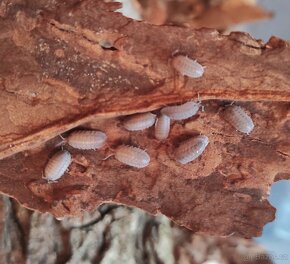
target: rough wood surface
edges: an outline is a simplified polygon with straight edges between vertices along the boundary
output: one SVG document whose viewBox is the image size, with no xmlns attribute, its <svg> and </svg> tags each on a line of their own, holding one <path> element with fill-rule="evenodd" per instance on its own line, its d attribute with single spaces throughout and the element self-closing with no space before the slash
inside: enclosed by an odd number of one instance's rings
<svg viewBox="0 0 290 264">
<path fill-rule="evenodd" d="M 263 225 L 273 219 L 275 212 L 266 199 L 270 186 L 276 177 L 289 177 L 290 85 L 290 43 L 274 37 L 266 44 L 255 40 L 245 33 L 234 33 L 224 36 L 213 30 L 196 30 L 166 26 L 155 26 L 131 20 L 113 12 L 120 5 L 116 3 L 105 4 L 101 1 L 11 1 L 5 0 L 0 2 L 0 106 L 1 112 L 0 125 L 0 191 L 18 200 L 27 207 L 43 212 L 48 211 L 58 217 L 66 215 L 79 215 L 94 208 L 101 203 L 114 202 L 141 208 L 153 214 L 161 212 L 179 224 L 196 231 L 222 235 L 234 234 L 249 237 L 260 234 Z M 174 122 L 168 141 L 162 143 L 155 140 L 151 129 L 131 134 L 122 128 L 120 116 L 157 109 L 166 104 L 184 102 L 190 99 L 197 99 L 198 95 L 204 102 L 206 112 L 200 112 L 198 116 L 185 122 Z M 49 157 L 56 151 L 55 147 L 60 141 L 59 134 L 80 125 L 87 128 L 98 129 L 108 134 L 108 146 L 99 151 L 77 151 L 67 147 L 74 157 L 68 173 L 57 183 L 50 184 L 41 179 L 43 169 Z M 197 161 L 180 167 L 172 158 L 172 150 L 180 140 L 199 133 L 206 134 L 211 141 L 207 150 Z M 112 157 L 104 160 L 117 145 L 123 143 L 132 144 L 148 150 L 152 160 L 148 167 L 141 170 L 133 169 L 118 162 Z M 222 107 L 234 100 L 251 112 L 256 128 L 250 136 L 239 134 L 222 119 Z M 172 54 L 176 51 L 198 60 L 206 69 L 204 76 L 198 79 L 190 79 L 179 76 L 171 66 Z M 109 49 L 102 48 L 100 44 L 105 40 L 111 42 L 113 47 Z"/>
<path fill-rule="evenodd" d="M 48 214 L 32 213 L 6 197 L 0 200 L 0 216 L 2 221 L 0 227 L 0 260 L 1 264 L 22 264 L 26 263 L 37 264 L 88 264 L 93 263 L 110 264 L 117 263 L 121 264 L 130 263 L 144 264 L 148 263 L 155 264 L 163 263 L 170 264 L 205 264 L 207 260 L 216 261 L 213 263 L 226 264 L 234 263 L 239 264 L 249 263 L 254 264 L 271 264 L 271 255 L 267 255 L 263 248 L 252 241 L 235 237 L 222 238 L 198 235 L 194 235 L 188 230 L 183 229 L 173 224 L 165 217 L 160 215 L 153 217 L 138 209 L 131 209 L 123 206 L 105 205 L 90 213 L 86 213 L 80 218 L 65 218 L 58 221 Z"/>
<path fill-rule="evenodd" d="M 120 6 L 116 3 L 105 4 L 100 1 L 83 1 L 73 5 L 62 1 L 45 5 L 31 1 L 20 2 L 1 1 L 2 12 L 0 48 L 1 126 L 0 131 L 1 139 L 0 157 L 4 157 L 24 150 L 90 119 L 104 118 L 155 109 L 165 104 L 183 101 L 194 98 L 199 94 L 202 99 L 256 100 L 290 101 L 289 80 L 290 48 L 288 42 L 273 37 L 267 45 L 255 40 L 243 33 L 233 33 L 229 36 L 224 36 L 213 30 L 196 30 L 165 26 L 159 27 L 131 20 L 111 11 Z M 172 54 L 177 51 L 197 60 L 207 68 L 204 77 L 199 79 L 188 79 L 177 76 L 171 65 Z M 114 49 L 105 50 L 99 44 L 103 39 L 112 42 Z"/>
</svg>

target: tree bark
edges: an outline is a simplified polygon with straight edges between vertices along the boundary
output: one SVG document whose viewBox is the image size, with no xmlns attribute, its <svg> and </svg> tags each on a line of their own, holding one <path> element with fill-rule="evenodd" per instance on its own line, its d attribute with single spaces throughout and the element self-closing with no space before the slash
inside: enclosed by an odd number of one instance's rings
<svg viewBox="0 0 290 264">
<path fill-rule="evenodd" d="M 82 218 L 65 218 L 57 221 L 52 215 L 29 211 L 6 197 L 2 197 L 0 205 L 0 211 L 3 221 L 0 228 L 1 238 L 1 253 L 0 262 L 4 264 L 20 264 L 24 263 L 31 264 L 80 264 L 97 263 L 106 264 L 121 263 L 156 264 L 160 263 L 173 264 L 201 264 L 209 260 L 222 264 L 228 264 L 232 263 L 239 264 L 247 263 L 254 264 L 268 264 L 272 263 L 270 258 L 261 247 L 251 241 L 235 237 L 219 238 L 193 234 L 188 230 L 180 228 L 161 215 L 154 217 L 147 214 L 140 210 L 117 205 L 105 205 L 91 213 L 86 213 Z"/>
<path fill-rule="evenodd" d="M 23 0 L 15 1 L 3 0 L 0 7 L 0 108 L 2 114 L 0 120 L 0 191 L 15 198 L 26 207 L 42 212 L 49 212 L 57 217 L 78 216 L 104 203 L 116 203 L 140 208 L 152 214 L 162 213 L 180 225 L 197 232 L 220 235 L 234 234 L 246 237 L 259 236 L 265 223 L 273 220 L 275 210 L 267 200 L 269 189 L 275 179 L 289 177 L 290 85 L 290 49 L 289 42 L 273 37 L 266 44 L 254 39 L 247 34 L 239 32 L 223 35 L 214 30 L 152 25 L 131 20 L 114 11 L 121 6 L 117 3 L 108 3 L 93 0 L 79 1 L 43 1 Z M 198 98 L 202 100 L 205 110 L 192 118 L 181 122 L 173 122 L 169 139 L 163 143 L 154 139 L 152 129 L 131 133 L 123 129 L 122 122 L 125 115 L 153 111 L 157 114 L 164 105 L 179 103 Z M 43 170 L 49 158 L 59 149 L 59 135 L 77 127 L 104 131 L 108 137 L 107 145 L 99 151 L 81 151 L 65 146 L 74 158 L 67 173 L 56 183 L 49 183 L 42 179 Z M 172 152 L 183 139 L 203 133 L 209 137 L 210 143 L 203 155 L 192 163 L 182 166 L 175 162 Z M 120 144 L 134 145 L 147 150 L 151 157 L 151 163 L 147 168 L 140 170 L 126 166 L 113 158 L 114 150 Z M 245 108 L 254 121 L 255 129 L 249 136 L 238 133 L 223 119 L 223 109 L 233 101 Z M 171 65 L 174 54 L 186 55 L 205 66 L 205 73 L 201 78 L 193 79 L 181 76 Z M 112 44 L 110 48 L 103 46 L 104 41 Z"/>
</svg>

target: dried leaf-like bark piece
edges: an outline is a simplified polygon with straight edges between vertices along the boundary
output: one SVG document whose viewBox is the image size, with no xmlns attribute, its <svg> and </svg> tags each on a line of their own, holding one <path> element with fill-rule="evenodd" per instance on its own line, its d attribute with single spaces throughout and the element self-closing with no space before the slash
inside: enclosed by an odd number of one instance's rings
<svg viewBox="0 0 290 264">
<path fill-rule="evenodd" d="M 0 109 L 2 114 L 0 121 L 0 191 L 14 197 L 27 207 L 44 212 L 50 212 L 59 217 L 67 215 L 79 215 L 103 203 L 112 202 L 136 206 L 154 214 L 161 212 L 180 224 L 195 231 L 227 235 L 234 233 L 247 237 L 259 234 L 263 225 L 273 219 L 274 210 L 265 199 L 276 176 L 289 174 L 289 158 L 287 146 L 289 131 L 289 84 L 290 48 L 288 42 L 274 38 L 267 44 L 248 45 L 251 38 L 243 33 L 227 36 L 220 35 L 214 30 L 195 30 L 166 26 L 158 27 L 128 19 L 117 13 L 112 13 L 119 5 L 90 0 L 69 2 L 59 1 L 18 1 L 6 5 L 0 24 L 0 89 Z M 111 150 L 106 146 L 97 152 L 76 150 L 67 146 L 74 159 L 68 171 L 57 183 L 50 184 L 41 179 L 41 174 L 49 156 L 60 142 L 58 135 L 77 126 L 106 132 L 109 146 L 113 148 L 121 144 L 136 145 L 150 153 L 151 163 L 142 170 L 129 167 L 108 156 Z M 155 140 L 149 130 L 138 132 L 133 135 L 121 127 L 119 116 L 152 111 L 172 103 L 182 103 L 197 98 L 198 93 L 204 102 L 206 111 L 181 123 L 174 123 L 166 143 Z M 218 113 L 224 105 L 224 100 L 251 101 L 240 105 L 250 111 L 256 127 L 251 136 L 243 137 L 226 124 Z M 179 141 L 201 133 L 207 135 L 212 143 L 196 162 L 181 166 L 174 161 L 173 150 Z M 174 74 L 170 61 L 175 50 L 196 59 L 207 67 L 204 76 L 194 80 Z M 107 37 L 113 45 L 113 49 L 104 49 L 100 42 Z M 261 52 L 251 53 L 252 48 Z M 245 195 L 251 196 L 244 200 Z"/>
<path fill-rule="evenodd" d="M 47 142 L 45 146 L 37 152 L 19 153 L 0 162 L 1 182 L 2 191 L 18 199 L 24 205 L 42 211 L 49 211 L 59 218 L 68 215 L 81 215 L 84 211 L 91 210 L 101 203 L 113 202 L 141 208 L 153 214 L 160 212 L 168 216 L 177 223 L 195 231 L 223 235 L 235 234 L 247 237 L 260 234 L 262 226 L 273 219 L 274 210 L 266 200 L 270 185 L 278 174 L 289 174 L 289 157 L 280 147 L 288 143 L 289 103 L 238 103 L 251 112 L 256 126 L 250 137 L 237 133 L 232 126 L 226 123 L 218 113 L 222 106 L 213 101 L 205 103 L 205 112 L 200 112 L 198 118 L 193 118 L 183 121 L 182 127 L 178 122 L 172 124 L 170 136 L 165 143 L 157 140 L 146 130 L 134 134 L 122 128 L 120 119 L 95 120 L 85 126 L 89 129 L 100 129 L 107 132 L 110 146 L 136 143 L 150 154 L 151 162 L 145 169 L 138 169 L 130 167 L 119 162 L 112 157 L 105 159 L 110 153 L 111 149 L 105 148 L 98 151 L 80 151 L 68 147 L 73 157 L 73 161 L 68 172 L 57 183 L 49 184 L 41 179 L 41 172 L 47 160 L 47 154 L 54 150 L 57 139 Z M 194 161 L 185 165 L 178 164 L 174 159 L 173 151 L 180 141 L 200 133 L 207 135 L 211 142 L 201 157 Z M 13 182 L 17 181 L 17 187 Z"/>
<path fill-rule="evenodd" d="M 247 44 L 250 37 L 242 33 L 226 36 L 221 35 L 213 30 L 203 30 L 195 31 L 188 29 L 167 26 L 157 27 L 131 20 L 111 11 L 118 8 L 120 4 L 88 0 L 73 4 L 61 1 L 57 4 L 53 2 L 46 3 L 31 1 L 7 2 L 4 17 L 0 22 L 0 57 L 2 62 L 0 66 L 1 119 L 0 138 L 0 159 L 36 146 L 63 132 L 93 119 L 153 110 L 165 104 L 183 101 L 194 98 L 199 94 L 202 99 L 261 100 L 288 101 L 290 97 L 289 88 L 289 43 L 282 40 L 272 41 L 266 45 L 258 42 L 254 47 Z M 189 80 L 180 76 L 176 76 L 170 62 L 172 55 L 177 50 L 183 54 L 197 59 L 206 69 L 204 76 L 196 80 Z M 111 41 L 114 49 L 104 49 L 100 43 L 105 40 Z M 160 39 L 164 40 L 159 46 Z"/>
</svg>

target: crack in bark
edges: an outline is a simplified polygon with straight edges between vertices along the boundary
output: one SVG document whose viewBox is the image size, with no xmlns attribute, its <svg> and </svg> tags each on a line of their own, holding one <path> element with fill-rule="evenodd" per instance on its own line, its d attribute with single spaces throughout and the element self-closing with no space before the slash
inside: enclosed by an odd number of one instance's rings
<svg viewBox="0 0 290 264">
<path fill-rule="evenodd" d="M 258 47 L 253 45 L 247 44 L 244 42 L 240 40 L 236 39 L 231 39 L 238 43 L 243 45 L 243 46 L 259 50 L 265 50 L 266 48 L 265 44 L 264 46 L 262 46 Z"/>
<path fill-rule="evenodd" d="M 289 156 L 288 154 L 278 150 L 276 150 L 276 152 L 283 156 L 287 158 L 290 158 L 290 154 Z"/>
</svg>

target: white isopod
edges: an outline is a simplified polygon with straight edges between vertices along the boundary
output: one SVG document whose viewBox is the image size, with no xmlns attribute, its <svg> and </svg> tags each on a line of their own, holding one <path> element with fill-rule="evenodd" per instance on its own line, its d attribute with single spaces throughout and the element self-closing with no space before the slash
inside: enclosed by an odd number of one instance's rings
<svg viewBox="0 0 290 264">
<path fill-rule="evenodd" d="M 183 141 L 176 149 L 174 153 L 174 154 L 176 161 L 182 164 L 186 164 L 194 160 L 200 156 L 203 152 L 209 143 L 209 140 L 207 136 L 203 135 L 199 135 L 199 136 Z"/>
<path fill-rule="evenodd" d="M 105 49 L 109 49 L 113 47 L 113 43 L 109 40 L 108 40 L 102 39 L 104 40 L 100 40 L 99 43 L 100 46 Z"/>
<path fill-rule="evenodd" d="M 170 119 L 175 120 L 181 120 L 189 118 L 193 116 L 197 113 L 199 109 L 201 104 L 199 102 L 195 102 L 189 101 L 191 102 L 187 102 L 181 105 L 173 106 L 169 106 L 162 109 L 161 112 L 164 115 L 168 116 Z"/>
<path fill-rule="evenodd" d="M 193 60 L 187 57 L 188 56 L 179 55 L 175 57 L 174 56 L 172 63 L 174 68 L 183 76 L 187 76 L 193 78 L 197 78 L 201 77 L 204 73 L 204 67 L 195 60 Z"/>
<path fill-rule="evenodd" d="M 71 162 L 71 156 L 69 152 L 64 150 L 62 150 L 53 155 L 49 161 L 48 162 L 44 170 L 44 178 L 49 181 L 55 181 L 59 179 L 65 172 L 69 166 Z"/>
<path fill-rule="evenodd" d="M 147 153 L 147 152 L 141 149 L 135 147 L 124 145 L 120 145 L 116 150 L 115 154 L 115 158 L 119 161 L 130 166 L 137 168 L 142 168 L 146 167 L 149 163 L 150 161 L 150 157 Z"/>
<path fill-rule="evenodd" d="M 70 134 L 67 139 L 68 144 L 73 147 L 79 149 L 87 150 L 90 149 L 98 149 L 102 147 L 105 144 L 107 137 L 105 133 L 98 131 L 82 130 L 84 131 L 80 130 L 79 131 L 75 131 Z"/>
<path fill-rule="evenodd" d="M 254 124 L 251 118 L 244 110 L 244 109 L 239 106 L 232 105 L 227 107 L 226 108 L 223 114 L 224 119 L 229 123 L 237 130 L 243 133 L 249 134 L 254 128 Z"/>
<path fill-rule="evenodd" d="M 155 125 L 155 135 L 156 139 L 161 140 L 163 140 L 167 138 L 169 134 L 170 130 L 170 118 L 167 116 L 162 114 L 161 116 L 157 118 Z"/>
<path fill-rule="evenodd" d="M 126 129 L 130 131 L 134 131 L 143 130 L 150 127 L 154 125 L 156 119 L 156 115 L 153 114 L 149 112 L 150 113 L 143 113 L 137 114 L 130 116 L 125 120 L 123 124 Z"/>
</svg>

